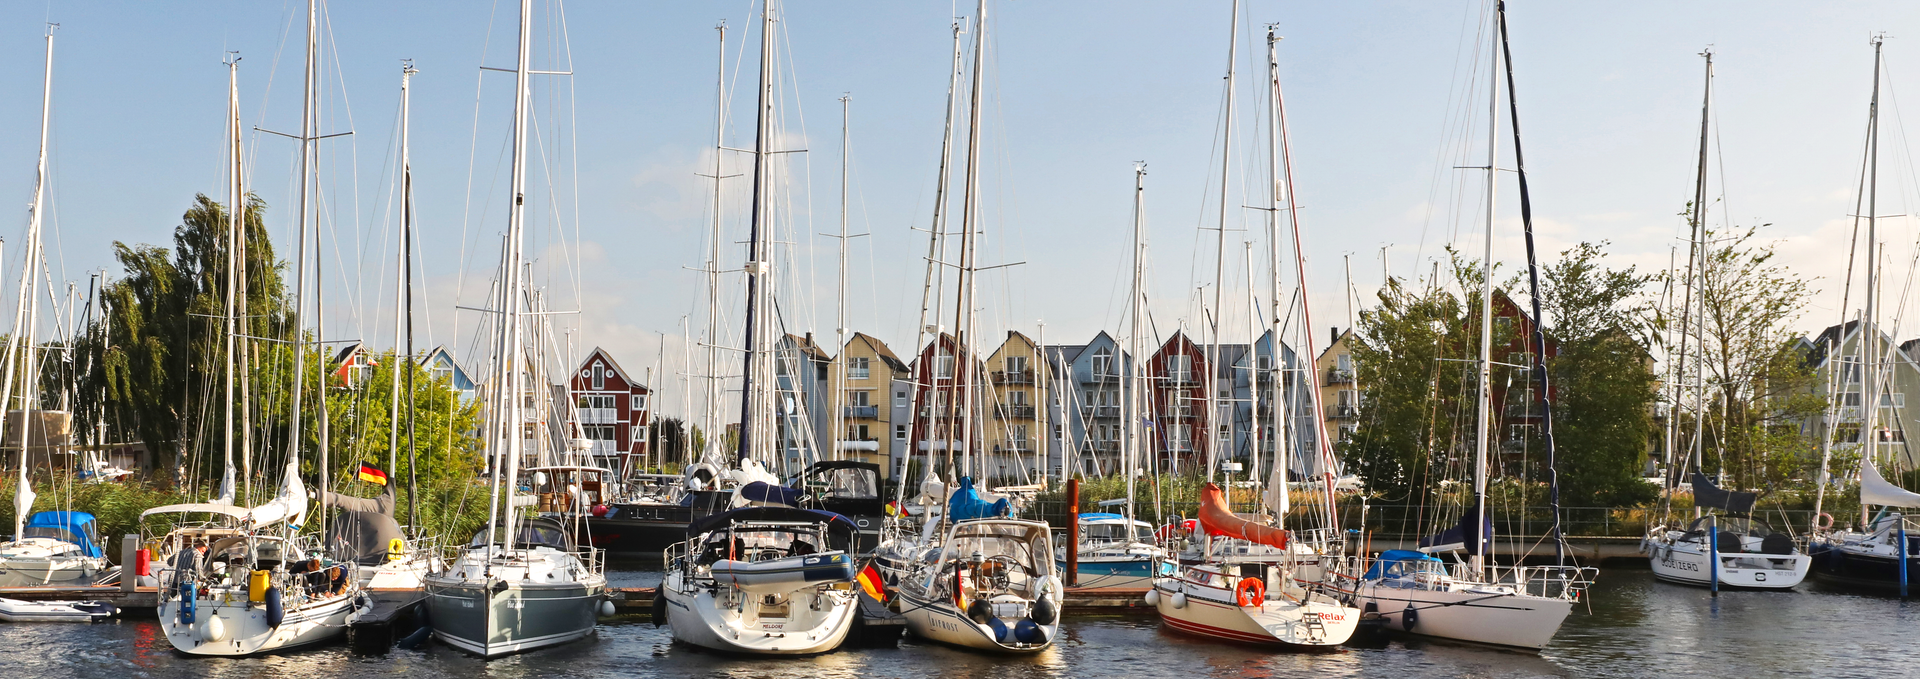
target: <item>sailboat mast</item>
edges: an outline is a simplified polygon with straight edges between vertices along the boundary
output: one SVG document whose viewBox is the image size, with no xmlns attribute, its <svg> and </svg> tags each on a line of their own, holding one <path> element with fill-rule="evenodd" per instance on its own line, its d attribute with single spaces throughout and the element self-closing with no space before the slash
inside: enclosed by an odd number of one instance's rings
<svg viewBox="0 0 1920 679">
<path fill-rule="evenodd" d="M 517 514 L 512 501 L 524 440 L 524 404 L 526 385 L 522 383 L 533 371 L 522 359 L 522 306 L 531 303 L 522 288 L 524 221 L 525 149 L 529 97 L 531 0 L 522 0 L 519 21 L 511 157 L 509 222 L 506 236 L 500 300 L 499 363 L 497 370 L 498 397 L 504 401 L 504 420 L 499 424 L 504 451 L 504 473 L 496 463 L 496 477 L 505 488 L 507 502 L 501 513 L 506 535 L 512 535 Z M 503 548 L 511 550 L 513 546 L 510 540 Z M 489 531 L 490 539 L 501 531 Z"/>
<path fill-rule="evenodd" d="M 718 34 L 718 52 L 716 86 L 716 119 L 714 153 L 714 169 L 713 216 L 710 227 L 706 266 L 707 322 L 705 337 L 705 404 L 702 425 L 705 434 L 701 454 L 703 461 L 717 457 L 720 402 L 725 393 L 719 369 L 720 295 L 719 262 L 723 220 L 724 138 L 726 123 L 725 48 L 726 23 L 715 26 Z"/>
<path fill-rule="evenodd" d="M 1471 534 L 1475 544 L 1469 548 L 1471 570 L 1484 579 L 1487 575 L 1484 530 L 1487 522 L 1486 501 L 1491 400 L 1492 282 L 1492 257 L 1497 186 L 1499 53 L 1497 49 L 1498 36 L 1496 30 L 1494 50 L 1490 48 L 1488 144 L 1488 159 L 1486 167 L 1487 204 L 1483 238 L 1483 256 L 1481 264 L 1480 335 L 1477 370 L 1474 503 L 1475 521 Z"/>
<path fill-rule="evenodd" d="M 846 386 L 848 370 L 846 353 L 848 324 L 847 320 L 848 214 L 848 190 L 850 139 L 850 96 L 844 95 L 839 99 L 843 109 L 840 214 L 838 241 L 838 270 L 836 338 L 840 360 L 836 361 L 834 396 L 829 402 L 845 404 L 846 400 Z M 838 423 L 844 419 L 844 408 L 839 412 L 831 413 L 829 438 L 831 444 L 830 459 L 839 460 L 842 453 L 842 428 Z"/>
<path fill-rule="evenodd" d="M 409 527 L 419 531 L 418 516 L 416 433 L 415 374 L 419 371 L 415 361 L 413 322 L 413 209 L 410 160 L 410 77 L 418 72 L 409 59 L 403 66 L 402 108 L 401 123 L 404 136 L 401 151 L 401 165 L 403 194 L 402 209 L 402 270 L 405 328 L 404 340 L 406 357 L 401 366 L 405 371 L 405 388 L 406 392 L 409 501 Z"/>
<path fill-rule="evenodd" d="M 12 409 L 14 398 L 14 375 L 23 350 L 28 363 L 32 363 L 34 326 L 37 318 L 37 298 L 42 227 L 44 222 L 45 192 L 48 175 L 48 144 L 50 120 L 51 79 L 55 24 L 49 24 L 46 38 L 42 120 L 34 193 L 31 207 L 26 249 L 22 261 L 20 293 L 12 332 L 8 335 L 4 383 L 0 388 L 0 412 Z M 35 383 L 23 379 L 20 392 L 22 417 L 21 448 L 18 485 L 15 498 L 15 540 L 23 535 L 25 521 L 35 499 L 28 473 L 28 441 L 33 413 Z M 4 418 L 0 418 L 0 438 L 4 438 Z"/>
<path fill-rule="evenodd" d="M 1279 218 L 1286 196 L 1283 191 L 1280 144 L 1282 140 L 1280 83 L 1277 59 L 1277 44 L 1281 39 L 1277 24 L 1269 24 L 1267 28 L 1269 117 L 1268 122 L 1269 207 L 1267 211 L 1268 279 L 1270 310 L 1267 321 L 1268 327 L 1269 351 L 1271 356 L 1270 379 L 1274 392 L 1271 414 L 1274 453 L 1271 458 L 1270 482 L 1277 478 L 1282 484 L 1277 493 L 1278 499 L 1285 502 L 1288 498 L 1285 482 L 1290 456 L 1287 451 L 1292 442 L 1286 417 L 1291 401 L 1282 381 L 1289 379 L 1282 364 L 1282 304 L 1280 278 L 1280 241 Z M 1285 527 L 1285 510 L 1275 507 L 1275 527 Z M 1307 326 L 1306 331 L 1310 335 L 1314 328 Z"/>
<path fill-rule="evenodd" d="M 1224 80 L 1226 88 L 1221 161 L 1220 212 L 1216 232 L 1216 265 L 1214 287 L 1213 315 L 1209 320 L 1211 335 L 1208 362 L 1208 373 L 1202 381 L 1206 386 L 1205 400 L 1206 416 L 1203 420 L 1209 430 L 1203 433 L 1209 443 L 1207 453 L 1207 479 L 1213 481 L 1220 462 L 1220 441 L 1214 420 L 1220 416 L 1217 386 L 1221 356 L 1221 342 L 1220 329 L 1224 308 L 1222 304 L 1226 233 L 1228 218 L 1235 103 L 1235 68 L 1237 64 L 1237 49 L 1239 0 L 1232 2 L 1230 29 L 1229 65 Z"/>
<path fill-rule="evenodd" d="M 774 0 L 765 0 L 763 15 L 756 130 L 748 259 L 745 266 L 747 286 L 741 416 L 739 426 L 737 462 L 744 463 L 753 453 L 756 402 L 757 398 L 754 382 L 758 348 L 760 298 L 763 294 L 760 277 L 771 272 L 770 262 L 762 260 L 762 230 L 767 227 L 767 206 L 762 194 L 769 192 L 766 159 L 770 133 L 773 82 L 772 63 L 773 26 L 775 19 Z"/>
<path fill-rule="evenodd" d="M 1863 415 L 1862 436 L 1865 448 L 1861 459 L 1879 465 L 1879 436 L 1877 421 L 1879 407 L 1879 334 L 1876 327 L 1878 287 L 1877 232 L 1877 168 L 1878 162 L 1880 77 L 1884 36 L 1876 35 L 1872 41 L 1875 51 L 1873 96 L 1870 105 L 1869 154 L 1867 189 L 1866 234 L 1866 266 L 1865 309 L 1858 334 L 1862 358 L 1862 409 Z M 1862 502 L 1861 521 L 1863 528 L 1868 520 L 1867 505 Z"/>
<path fill-rule="evenodd" d="M 976 388 L 971 347 L 975 320 L 973 312 L 975 284 L 974 241 L 978 228 L 980 143 L 984 56 L 987 34 L 986 0 L 980 0 L 977 9 L 977 23 L 969 99 L 969 125 L 967 141 L 967 164 L 963 176 L 962 227 L 956 309 L 956 334 L 953 378 L 960 397 L 958 416 L 961 427 L 961 474 L 972 477 L 972 445 L 976 419 L 973 412 Z"/>
<path fill-rule="evenodd" d="M 226 62 L 229 72 L 229 93 L 227 129 L 228 136 L 225 154 L 229 157 L 228 200 L 228 246 L 223 315 L 224 331 L 223 378 L 224 386 L 222 442 L 224 462 L 221 495 L 227 502 L 234 499 L 234 469 L 236 345 L 237 324 L 236 319 L 238 279 L 244 275 L 244 260 L 240 256 L 244 209 L 242 196 L 239 192 L 237 149 L 239 145 L 237 75 L 238 56 L 230 53 Z"/>
<path fill-rule="evenodd" d="M 1246 355 L 1249 402 L 1247 426 L 1248 456 L 1247 481 L 1258 482 L 1260 475 L 1260 448 L 1263 437 L 1260 430 L 1258 413 L 1262 401 L 1258 381 L 1258 362 L 1260 334 L 1257 295 L 1255 289 L 1254 242 L 1244 240 L 1243 245 L 1247 283 L 1245 287 L 1248 330 L 1250 341 Z M 1237 412 L 1237 405 L 1233 410 Z"/>
<path fill-rule="evenodd" d="M 410 353 L 402 355 L 409 293 L 406 288 L 408 207 L 407 200 L 407 156 L 409 133 L 407 124 L 409 100 L 408 86 L 413 70 L 410 63 L 403 63 L 400 116 L 400 171 L 402 213 L 396 249 L 396 278 L 394 320 L 394 370 L 390 392 L 389 460 L 386 472 L 390 475 L 396 474 L 400 432 L 401 386 L 401 372 L 406 370 L 406 360 L 410 359 Z"/>
<path fill-rule="evenodd" d="M 1144 218 L 1144 182 L 1146 162 L 1136 162 L 1136 183 L 1133 204 L 1133 262 L 1128 311 L 1129 321 L 1127 353 L 1119 358 L 1126 376 L 1121 385 L 1124 392 L 1122 419 L 1124 429 L 1122 433 L 1122 471 L 1126 480 L 1128 520 L 1133 518 L 1136 487 L 1137 456 L 1140 452 L 1140 429 L 1143 418 L 1140 408 L 1140 390 L 1137 361 L 1141 350 L 1142 315 L 1144 289 L 1145 243 Z"/>
<path fill-rule="evenodd" d="M 1284 181 L 1285 210 L 1290 228 L 1295 261 L 1296 290 L 1300 301 L 1302 336 L 1302 348 L 1309 364 L 1318 355 L 1313 330 L 1314 326 L 1308 297 L 1306 260 L 1291 163 L 1290 136 L 1285 114 L 1284 99 L 1276 69 L 1273 85 L 1275 123 L 1278 129 L 1280 167 Z M 1310 380 L 1303 388 L 1307 395 L 1311 415 L 1306 418 L 1312 428 L 1314 445 L 1322 471 L 1321 478 L 1325 502 L 1320 506 L 1322 526 L 1338 535 L 1338 519 L 1335 501 L 1337 486 L 1337 462 L 1325 426 L 1325 420 L 1318 415 L 1323 412 L 1319 389 L 1310 385 L 1315 383 Z M 1275 283 L 1275 300 L 1278 305 L 1278 287 Z M 1275 322 L 1279 323 L 1277 312 Z"/>
<path fill-rule="evenodd" d="M 936 448 L 930 442 L 938 427 L 940 412 L 922 398 L 921 385 L 931 385 L 929 375 L 937 375 L 937 371 L 930 373 L 928 363 L 938 361 L 940 332 L 928 326 L 930 319 L 937 323 L 943 312 L 934 306 L 943 298 L 935 289 L 936 283 L 944 284 L 944 240 L 947 218 L 947 192 L 950 181 L 953 135 L 960 73 L 963 66 L 962 39 L 964 24 L 959 18 L 952 22 L 952 57 L 949 72 L 949 85 L 932 220 L 930 225 L 920 313 L 913 348 L 917 353 L 930 333 L 935 344 L 930 353 L 931 360 L 913 362 L 911 377 L 914 394 L 921 402 L 916 404 L 932 417 L 914 420 L 929 422 L 923 430 L 915 432 L 914 440 L 926 443 L 927 468 L 932 468 Z M 904 501 L 909 480 L 903 472 L 897 488 L 896 499 Z M 940 446 L 947 451 L 947 477 L 952 477 L 953 465 L 951 446 Z M 933 395 L 938 400 L 938 390 L 930 386 L 924 393 Z"/>
<path fill-rule="evenodd" d="M 230 210 L 235 214 L 232 279 L 234 286 L 233 314 L 237 317 L 230 329 L 230 354 L 234 357 L 238 396 L 238 428 L 228 437 L 238 436 L 241 478 L 237 486 L 236 501 L 244 505 L 250 500 L 250 484 L 252 480 L 252 447 L 255 434 L 252 425 L 252 394 L 251 383 L 252 323 L 246 311 L 249 307 L 248 231 L 247 226 L 248 205 L 244 174 L 243 129 L 240 125 L 237 78 L 230 78 L 228 155 L 230 164 Z M 235 51 L 231 59 L 236 65 L 240 58 Z"/>
</svg>

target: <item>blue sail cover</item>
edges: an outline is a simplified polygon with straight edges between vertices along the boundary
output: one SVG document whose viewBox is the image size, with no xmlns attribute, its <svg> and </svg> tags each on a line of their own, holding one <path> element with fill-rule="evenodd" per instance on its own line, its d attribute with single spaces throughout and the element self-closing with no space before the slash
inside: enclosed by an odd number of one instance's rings
<svg viewBox="0 0 1920 679">
<path fill-rule="evenodd" d="M 1410 550 L 1387 550 L 1382 553 L 1367 572 L 1363 575 L 1362 580 L 1377 580 L 1399 569 L 1393 567 L 1406 562 L 1440 562 L 1440 559 L 1421 552 Z"/>
<path fill-rule="evenodd" d="M 741 495 L 747 499 L 754 502 L 791 507 L 799 505 L 802 494 L 801 490 L 774 485 L 759 481 L 754 481 L 743 486 L 740 491 Z"/>
<path fill-rule="evenodd" d="M 91 513 L 63 511 L 46 511 L 33 514 L 25 524 L 26 537 L 47 537 L 63 540 L 77 545 L 86 557 L 101 558 L 105 555 L 97 543 L 97 519 Z"/>
<path fill-rule="evenodd" d="M 950 518 L 955 521 L 985 518 L 1006 517 L 1010 512 L 1010 505 L 1008 500 L 1004 498 L 992 503 L 985 502 L 975 488 L 971 477 L 962 477 L 959 482 L 959 489 L 954 492 L 950 499 L 948 509 Z"/>
<path fill-rule="evenodd" d="M 1463 513 L 1457 525 L 1449 528 L 1436 535 L 1420 539 L 1417 545 L 1422 548 L 1456 546 L 1471 555 L 1485 555 L 1489 553 L 1493 540 L 1494 533 L 1490 514 L 1480 530 L 1474 530 L 1474 518 L 1478 513 L 1479 504 L 1475 503 Z"/>
</svg>

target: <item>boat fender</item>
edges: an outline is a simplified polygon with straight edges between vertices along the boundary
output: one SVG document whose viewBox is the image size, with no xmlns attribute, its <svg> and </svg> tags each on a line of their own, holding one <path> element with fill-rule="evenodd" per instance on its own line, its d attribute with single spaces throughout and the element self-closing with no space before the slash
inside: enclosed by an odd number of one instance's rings
<svg viewBox="0 0 1920 679">
<path fill-rule="evenodd" d="M 1834 520 L 1833 516 L 1824 512 L 1817 514 L 1815 526 L 1817 530 L 1831 530 L 1834 524 Z"/>
<path fill-rule="evenodd" d="M 208 615 L 198 629 L 200 638 L 203 642 L 214 643 L 225 641 L 227 634 L 224 622 L 216 615 Z"/>
<path fill-rule="evenodd" d="M 656 589 L 655 593 L 651 606 L 651 610 L 653 623 L 656 628 L 666 624 L 669 615 L 666 595 L 663 589 Z"/>
<path fill-rule="evenodd" d="M 1410 604 L 1402 611 L 1401 625 L 1404 631 L 1410 631 L 1417 625 L 1419 616 L 1418 610 Z"/>
<path fill-rule="evenodd" d="M 1046 631 L 1041 625 L 1045 623 L 1038 623 L 1031 618 L 1017 622 L 1013 631 L 1014 639 L 1022 643 L 1031 644 L 1044 643 L 1047 638 Z"/>
<path fill-rule="evenodd" d="M 598 609 L 601 617 L 611 617 L 616 613 L 615 608 L 611 601 L 603 599 Z"/>
<path fill-rule="evenodd" d="M 983 624 L 991 624 L 989 621 L 994 619 L 990 603 L 983 599 L 977 599 L 965 608 L 969 618 L 975 622 Z"/>
<path fill-rule="evenodd" d="M 178 623 L 191 626 L 195 623 L 196 605 L 196 589 L 193 582 L 183 582 L 179 587 L 179 602 Z"/>
<path fill-rule="evenodd" d="M 1235 588 L 1236 601 L 1240 606 L 1245 607 L 1260 606 L 1265 600 L 1265 587 L 1263 582 L 1256 578 L 1247 577 L 1241 579 Z"/>
<path fill-rule="evenodd" d="M 282 590 L 278 587 L 271 587 L 266 590 L 265 600 L 266 606 L 266 622 L 270 628 L 277 628 L 284 619 L 284 603 Z"/>
<path fill-rule="evenodd" d="M 1157 607 L 1161 598 L 1158 589 L 1149 589 L 1144 596 L 1147 605 Z"/>
<path fill-rule="evenodd" d="M 1172 595 L 1170 603 L 1174 609 L 1184 609 L 1187 604 L 1187 595 L 1183 592 L 1177 592 Z"/>
<path fill-rule="evenodd" d="M 1032 622 L 1042 625 L 1051 625 L 1057 620 L 1057 611 L 1050 598 L 1042 597 L 1034 602 L 1028 617 Z"/>
<path fill-rule="evenodd" d="M 989 627 L 995 640 L 1002 643 L 1006 643 L 1011 641 L 1011 630 L 1003 621 L 996 617 L 989 617 L 985 624 Z"/>
<path fill-rule="evenodd" d="M 135 574 L 140 577 L 151 577 L 151 564 L 152 554 L 151 550 L 144 548 L 136 550 L 136 559 Z"/>
</svg>

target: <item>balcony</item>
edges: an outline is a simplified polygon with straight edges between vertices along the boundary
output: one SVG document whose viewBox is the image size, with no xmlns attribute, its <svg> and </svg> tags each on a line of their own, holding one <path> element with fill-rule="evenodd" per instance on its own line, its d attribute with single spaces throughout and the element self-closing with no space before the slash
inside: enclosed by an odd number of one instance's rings
<svg viewBox="0 0 1920 679">
<path fill-rule="evenodd" d="M 848 419 L 878 419 L 879 411 L 879 407 L 872 405 L 865 405 L 863 406 L 847 406 L 843 408 L 843 418 Z"/>
<path fill-rule="evenodd" d="M 1188 386 L 1198 384 L 1198 374 L 1190 372 L 1178 372 L 1170 373 L 1164 377 L 1165 383 L 1170 386 Z"/>
<path fill-rule="evenodd" d="M 1036 410 L 1034 406 L 1026 405 L 1016 405 L 1014 406 L 1003 406 L 995 410 L 995 416 L 999 419 L 1021 419 L 1030 420 L 1035 419 Z"/>
<path fill-rule="evenodd" d="M 1035 450 L 1030 440 L 1016 440 L 1014 441 L 995 444 L 993 448 L 994 452 L 999 453 L 1031 453 Z"/>
<path fill-rule="evenodd" d="M 1327 419 L 1355 419 L 1358 415 L 1357 408 L 1349 404 L 1333 404 L 1326 406 L 1326 415 Z"/>
<path fill-rule="evenodd" d="M 990 374 L 994 385 L 1030 385 L 1035 383 L 1035 375 L 1033 370 L 1019 370 L 1017 371 L 995 371 Z"/>
<path fill-rule="evenodd" d="M 919 417 L 926 418 L 957 419 L 961 416 L 958 408 L 946 408 L 924 407 L 919 410 Z"/>
<path fill-rule="evenodd" d="M 1165 443 L 1164 448 L 1166 452 L 1175 453 L 1187 453 L 1194 452 L 1193 442 L 1184 440 L 1170 440 Z"/>
<path fill-rule="evenodd" d="M 620 422 L 617 409 L 611 408 L 577 408 L 576 413 L 580 424 L 612 424 Z"/>
<path fill-rule="evenodd" d="M 1116 419 L 1120 417 L 1120 406 L 1096 406 L 1092 408 L 1094 417 L 1098 419 Z"/>
<path fill-rule="evenodd" d="M 1195 411 L 1192 407 L 1186 406 L 1175 406 L 1167 408 L 1163 411 L 1163 417 L 1170 419 L 1188 419 L 1195 416 Z"/>
<path fill-rule="evenodd" d="M 1325 372 L 1325 377 L 1324 386 L 1329 386 L 1353 383 L 1354 379 L 1352 372 L 1349 370 L 1343 370 L 1336 367 L 1330 367 Z"/>
<path fill-rule="evenodd" d="M 1089 451 L 1099 453 L 1116 453 L 1120 451 L 1121 443 L 1116 440 L 1089 441 L 1086 446 Z"/>
</svg>

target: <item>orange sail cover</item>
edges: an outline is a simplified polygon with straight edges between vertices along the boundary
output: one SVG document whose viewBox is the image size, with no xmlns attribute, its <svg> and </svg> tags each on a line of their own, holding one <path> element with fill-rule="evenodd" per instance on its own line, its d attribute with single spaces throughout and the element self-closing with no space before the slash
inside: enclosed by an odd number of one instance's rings
<svg viewBox="0 0 1920 679">
<path fill-rule="evenodd" d="M 1285 530 L 1252 522 L 1234 515 L 1228 507 L 1223 489 L 1213 483 L 1209 483 L 1202 489 L 1198 520 L 1208 535 L 1243 539 L 1279 548 L 1286 548 L 1289 535 Z"/>
</svg>

